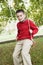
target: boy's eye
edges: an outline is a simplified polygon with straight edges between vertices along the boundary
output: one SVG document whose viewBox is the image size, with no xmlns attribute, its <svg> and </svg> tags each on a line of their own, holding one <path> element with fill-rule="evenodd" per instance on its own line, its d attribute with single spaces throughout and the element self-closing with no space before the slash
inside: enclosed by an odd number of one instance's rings
<svg viewBox="0 0 43 65">
<path fill-rule="evenodd" d="M 21 14 L 20 17 L 22 16 Z"/>
<path fill-rule="evenodd" d="M 22 17 L 22 15 L 18 15 L 20 16 L 17 16 L 17 18 L 20 17 Z"/>
</svg>

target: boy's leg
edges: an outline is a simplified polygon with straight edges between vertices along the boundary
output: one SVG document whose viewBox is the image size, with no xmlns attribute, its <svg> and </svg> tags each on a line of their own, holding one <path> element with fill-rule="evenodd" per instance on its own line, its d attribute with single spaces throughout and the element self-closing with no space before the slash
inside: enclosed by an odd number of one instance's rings
<svg viewBox="0 0 43 65">
<path fill-rule="evenodd" d="M 22 65 L 22 60 L 21 53 L 20 53 L 22 49 L 22 42 L 18 41 L 16 45 L 15 49 L 13 53 L 13 59 L 14 65 Z"/>
<path fill-rule="evenodd" d="M 32 45 L 33 44 L 31 40 L 28 39 L 24 40 L 23 44 L 22 53 L 21 51 L 23 60 L 24 65 L 32 65 L 31 60 L 31 58 L 29 52 Z"/>
</svg>

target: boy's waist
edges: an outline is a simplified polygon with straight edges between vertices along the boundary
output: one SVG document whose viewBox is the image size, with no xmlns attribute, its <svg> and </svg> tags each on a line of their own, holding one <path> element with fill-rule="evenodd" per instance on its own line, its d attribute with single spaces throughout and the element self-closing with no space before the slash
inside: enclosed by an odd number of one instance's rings
<svg viewBox="0 0 43 65">
<path fill-rule="evenodd" d="M 18 36 L 18 39 L 17 40 L 29 39 L 32 40 L 30 39 L 34 37 L 32 36 L 33 37 L 29 36 Z"/>
</svg>

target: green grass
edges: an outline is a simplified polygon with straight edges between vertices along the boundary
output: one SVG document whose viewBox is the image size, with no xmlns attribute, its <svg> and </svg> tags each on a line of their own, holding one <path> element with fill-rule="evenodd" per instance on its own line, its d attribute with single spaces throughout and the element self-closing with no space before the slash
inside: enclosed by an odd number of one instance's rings
<svg viewBox="0 0 43 65">
<path fill-rule="evenodd" d="M 4 43 L 0 44 L 0 65 L 13 65 L 13 61 L 12 56 L 14 48 L 16 44 L 16 42 L 7 42 L 9 43 Z M 30 52 L 33 65 L 43 65 L 43 37 L 39 37 L 41 38 L 37 38 L 35 39 L 36 43 L 35 46 L 32 47 Z"/>
<path fill-rule="evenodd" d="M 43 65 L 43 38 L 38 38 L 34 41 L 36 41 L 35 47 L 34 45 L 31 49 L 31 53 L 32 61 L 33 65 Z"/>
<path fill-rule="evenodd" d="M 16 42 L 9 42 L 11 43 L 0 44 L 0 65 L 13 65 L 12 55 Z"/>
</svg>

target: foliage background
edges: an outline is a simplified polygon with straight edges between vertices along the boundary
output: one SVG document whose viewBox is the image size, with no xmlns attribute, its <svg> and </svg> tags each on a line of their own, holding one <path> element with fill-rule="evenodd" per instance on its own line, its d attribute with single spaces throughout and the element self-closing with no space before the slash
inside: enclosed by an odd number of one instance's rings
<svg viewBox="0 0 43 65">
<path fill-rule="evenodd" d="M 14 0 L 11 8 L 10 6 L 9 8 L 8 4 L 8 0 L 0 0 L 0 10 L 1 8 L 0 15 L 0 33 L 2 31 L 4 26 L 7 24 L 8 20 L 14 18 L 15 21 L 16 19 L 15 11 L 18 9 L 22 9 L 20 8 L 24 9 L 29 19 L 30 17 L 34 22 L 35 20 L 35 23 L 39 26 L 43 24 L 43 0 L 29 0 L 31 1 L 28 0 L 28 4 L 30 3 L 30 7 L 29 5 L 27 9 L 25 6 L 26 3 L 27 5 L 27 3 L 26 1 L 24 5 L 24 2 L 26 0 Z"/>
</svg>

